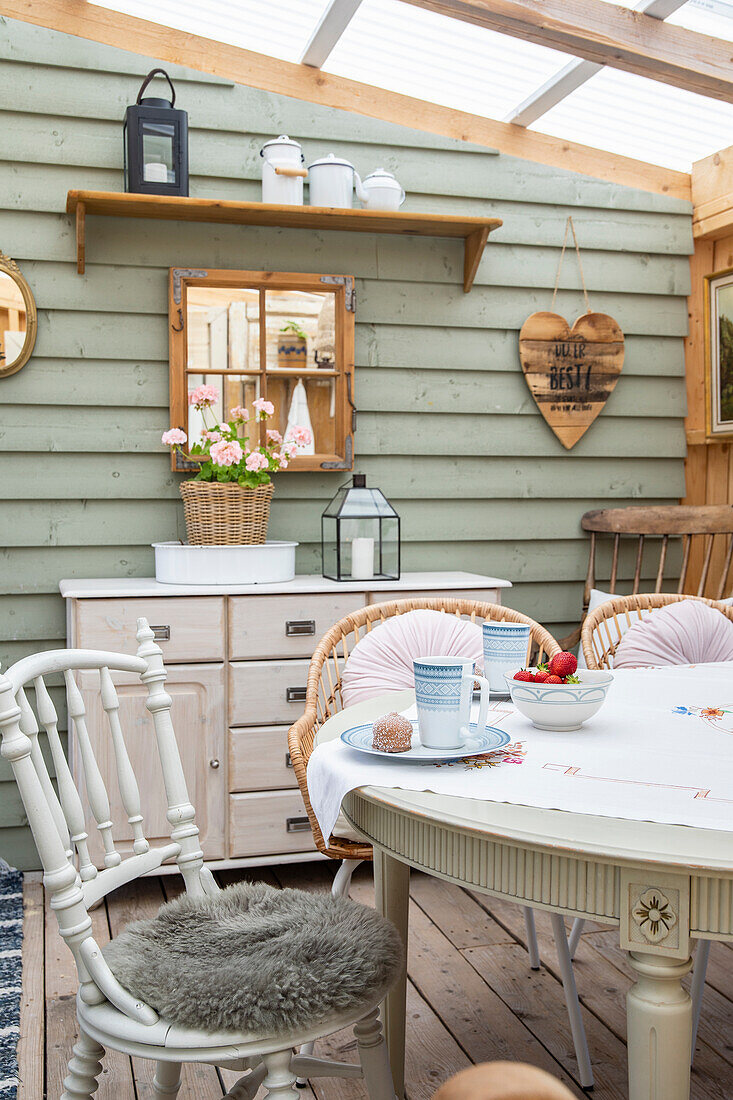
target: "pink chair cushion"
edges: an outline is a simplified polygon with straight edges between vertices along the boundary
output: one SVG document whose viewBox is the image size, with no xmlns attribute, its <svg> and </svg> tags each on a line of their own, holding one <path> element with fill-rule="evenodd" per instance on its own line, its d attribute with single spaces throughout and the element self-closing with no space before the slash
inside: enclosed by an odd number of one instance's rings
<svg viewBox="0 0 733 1100">
<path fill-rule="evenodd" d="M 618 645 L 614 659 L 614 668 L 646 666 L 664 666 L 726 661 L 733 661 L 733 623 L 720 611 L 698 601 L 690 599 L 681 601 L 652 612 L 647 619 L 637 622 L 626 631 Z"/>
<path fill-rule="evenodd" d="M 429 609 L 418 609 L 388 619 L 362 638 L 348 658 L 342 677 L 342 689 L 344 705 L 349 706 L 388 692 L 414 688 L 413 658 L 433 655 L 470 657 L 475 661 L 483 661 L 482 627 L 449 614 Z"/>
</svg>

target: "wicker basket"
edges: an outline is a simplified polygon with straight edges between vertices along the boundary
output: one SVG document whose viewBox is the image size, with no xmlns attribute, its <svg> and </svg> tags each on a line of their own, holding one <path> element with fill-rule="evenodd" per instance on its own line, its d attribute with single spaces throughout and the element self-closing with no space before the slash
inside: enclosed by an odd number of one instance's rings
<svg viewBox="0 0 733 1100">
<path fill-rule="evenodd" d="M 245 544 L 262 545 L 266 540 L 270 504 L 274 487 L 271 482 L 254 488 L 243 488 L 237 484 L 186 480 L 179 486 L 183 500 L 188 539 L 190 545 L 240 545 Z"/>
</svg>

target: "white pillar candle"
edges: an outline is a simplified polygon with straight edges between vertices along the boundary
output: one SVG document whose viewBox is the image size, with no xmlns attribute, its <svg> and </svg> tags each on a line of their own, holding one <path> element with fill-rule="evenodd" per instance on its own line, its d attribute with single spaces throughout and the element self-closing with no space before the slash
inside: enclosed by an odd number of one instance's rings
<svg viewBox="0 0 733 1100">
<path fill-rule="evenodd" d="M 352 564 L 351 575 L 353 579 L 371 579 L 374 575 L 374 539 L 367 537 L 353 538 L 352 545 Z"/>
<path fill-rule="evenodd" d="M 168 174 L 166 164 L 158 162 L 147 162 L 144 166 L 144 180 L 148 182 L 168 183 Z"/>
</svg>

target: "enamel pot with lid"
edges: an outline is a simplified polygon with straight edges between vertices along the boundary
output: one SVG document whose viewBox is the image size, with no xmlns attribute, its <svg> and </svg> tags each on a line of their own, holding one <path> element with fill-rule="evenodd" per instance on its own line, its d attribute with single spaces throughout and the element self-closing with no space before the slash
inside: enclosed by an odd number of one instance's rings
<svg viewBox="0 0 733 1100">
<path fill-rule="evenodd" d="M 363 182 L 363 188 L 366 193 L 366 198 L 362 200 L 366 209 L 374 210 L 393 211 L 398 210 L 405 200 L 405 192 L 393 174 L 382 168 L 377 168 L 374 172 L 370 173 Z"/>
<path fill-rule="evenodd" d="M 309 178 L 309 200 L 311 206 L 347 208 L 352 207 L 354 188 L 360 201 L 365 202 L 366 196 L 361 180 L 354 166 L 345 159 L 330 154 L 326 157 L 319 159 L 308 166 Z"/>
<path fill-rule="evenodd" d="M 262 203 L 285 205 L 303 205 L 303 180 L 307 175 L 307 170 L 303 167 L 304 157 L 299 143 L 284 134 L 265 143 L 260 153 L 264 161 L 262 169 Z"/>
</svg>

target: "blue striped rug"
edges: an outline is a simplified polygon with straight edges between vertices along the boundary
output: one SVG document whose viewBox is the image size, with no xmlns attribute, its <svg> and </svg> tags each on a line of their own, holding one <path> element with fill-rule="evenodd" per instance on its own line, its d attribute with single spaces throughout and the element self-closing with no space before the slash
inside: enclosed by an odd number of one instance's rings
<svg viewBox="0 0 733 1100">
<path fill-rule="evenodd" d="M 23 930 L 23 875 L 20 871 L 0 869 L 0 1100 L 17 1100 L 18 1070 L 16 1051 L 19 1035 L 22 963 L 21 957 Z"/>
</svg>

